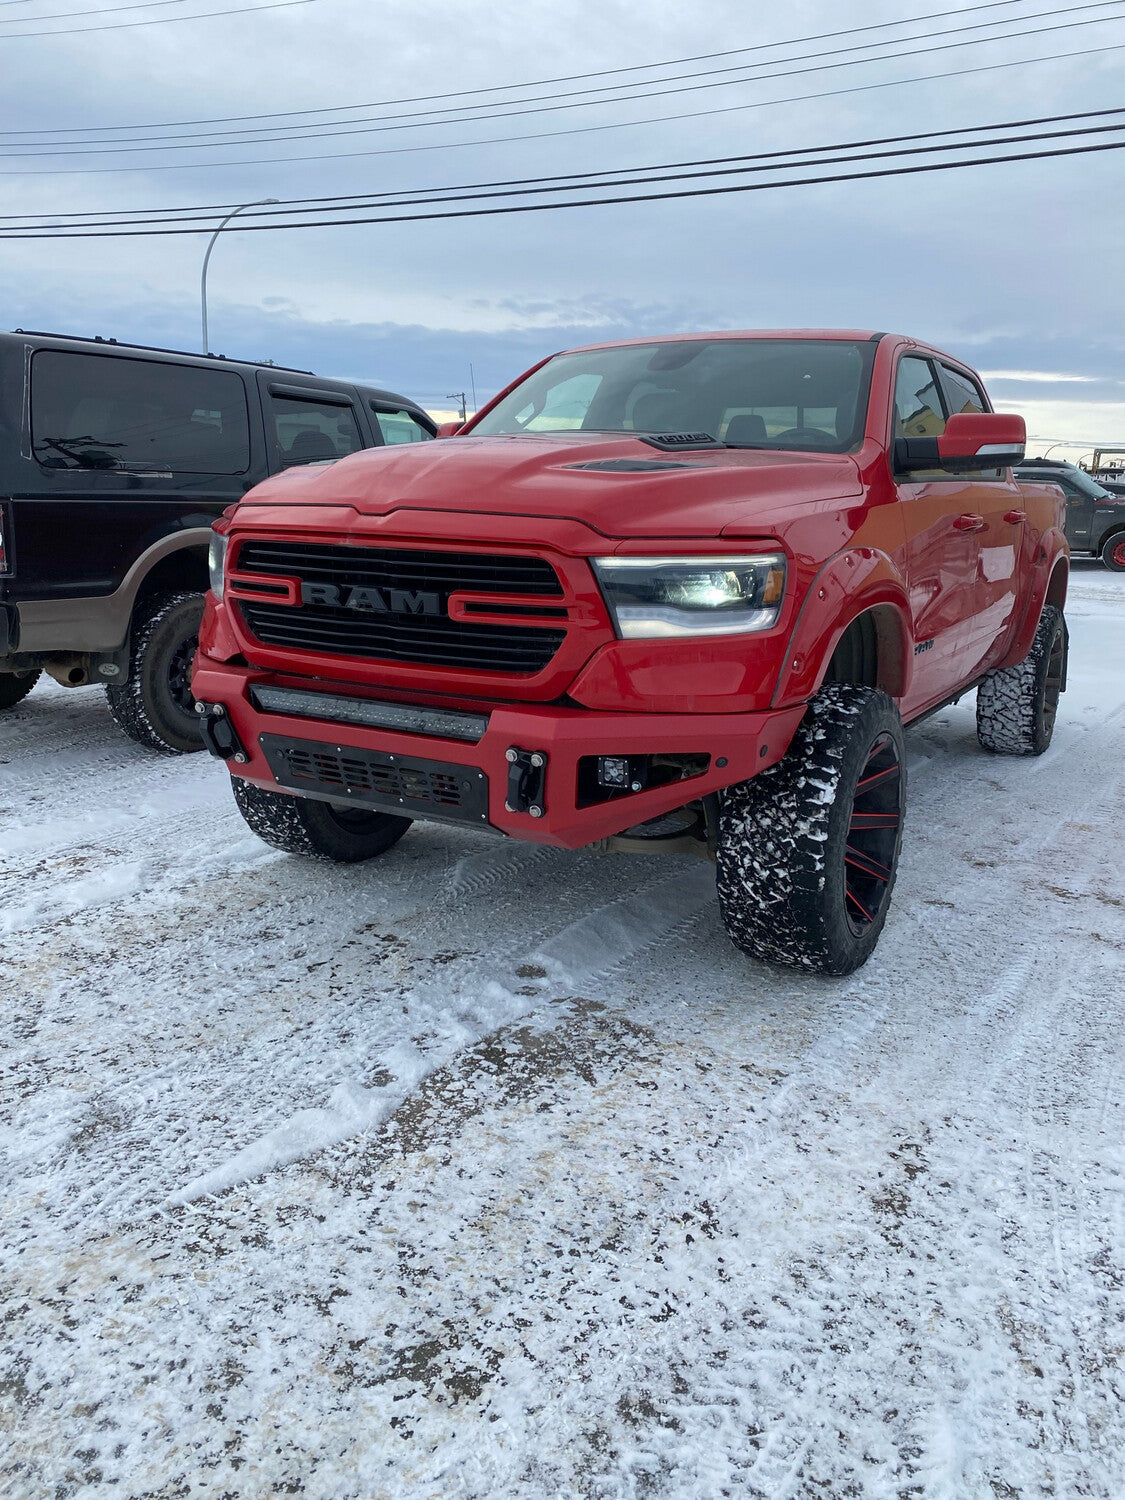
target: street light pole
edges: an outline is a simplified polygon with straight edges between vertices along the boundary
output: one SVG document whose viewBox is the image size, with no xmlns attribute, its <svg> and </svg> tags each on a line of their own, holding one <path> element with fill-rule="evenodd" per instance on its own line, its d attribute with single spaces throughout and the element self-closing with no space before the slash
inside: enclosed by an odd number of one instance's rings
<svg viewBox="0 0 1125 1500">
<path fill-rule="evenodd" d="M 206 285 L 208 265 L 216 241 L 219 235 L 233 217 L 251 207 L 273 205 L 280 201 L 272 199 L 260 200 L 237 207 L 223 219 L 211 236 L 203 261 L 201 277 L 202 348 L 204 354 L 209 354 Z"/>
</svg>

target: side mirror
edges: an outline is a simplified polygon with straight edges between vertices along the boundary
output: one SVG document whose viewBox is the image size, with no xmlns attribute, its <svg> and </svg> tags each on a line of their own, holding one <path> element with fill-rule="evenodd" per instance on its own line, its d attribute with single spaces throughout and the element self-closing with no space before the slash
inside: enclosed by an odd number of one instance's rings
<svg viewBox="0 0 1125 1500">
<path fill-rule="evenodd" d="M 451 437 L 457 434 L 461 429 L 463 425 L 460 421 L 447 421 L 438 425 L 435 436 L 439 439 Z"/>
<path fill-rule="evenodd" d="M 957 473 L 969 473 L 1008 467 L 1021 463 L 1025 457 L 1026 427 L 1022 416 L 990 413 L 960 413 L 950 417 L 941 436 L 896 438 L 894 445 L 894 466 L 897 473 L 936 469 Z"/>
</svg>

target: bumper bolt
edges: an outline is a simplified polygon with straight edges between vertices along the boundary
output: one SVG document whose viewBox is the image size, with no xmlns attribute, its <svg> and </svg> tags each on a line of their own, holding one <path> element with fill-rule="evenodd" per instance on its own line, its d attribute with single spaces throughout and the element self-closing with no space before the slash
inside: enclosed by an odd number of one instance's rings
<svg viewBox="0 0 1125 1500">
<path fill-rule="evenodd" d="M 518 758 L 518 752 L 513 748 L 509 748 L 506 752 L 506 761 L 511 764 L 515 763 Z"/>
<path fill-rule="evenodd" d="M 542 816 L 544 811 L 543 807 L 536 805 L 531 805 L 528 809 L 529 814 L 534 818 L 538 818 Z"/>
<path fill-rule="evenodd" d="M 530 757 L 530 763 L 533 768 L 540 768 L 545 764 L 544 756 L 538 752 L 533 752 Z"/>
<path fill-rule="evenodd" d="M 232 757 L 236 763 L 244 764 L 248 762 L 248 757 L 245 753 L 239 752 Z"/>
<path fill-rule="evenodd" d="M 195 705 L 195 712 L 200 715 L 206 714 L 207 710 L 207 705 L 201 701 L 197 701 Z"/>
</svg>

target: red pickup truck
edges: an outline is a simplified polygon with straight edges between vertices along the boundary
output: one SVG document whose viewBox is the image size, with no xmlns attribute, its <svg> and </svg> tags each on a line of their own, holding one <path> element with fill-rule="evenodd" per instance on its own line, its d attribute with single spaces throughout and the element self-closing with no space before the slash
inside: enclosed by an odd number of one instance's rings
<svg viewBox="0 0 1125 1500">
<path fill-rule="evenodd" d="M 445 442 L 364 452 L 268 478 L 216 523 L 208 600 L 192 682 L 206 744 L 231 767 L 236 800 L 250 827 L 277 848 L 350 862 L 385 853 L 417 818 L 446 820 L 563 848 L 694 851 L 716 861 L 720 910 L 733 943 L 761 960 L 842 975 L 867 960 L 886 919 L 902 835 L 906 782 L 902 728 L 975 688 L 979 740 L 987 751 L 1037 755 L 1047 748 L 1065 675 L 1067 554 L 1058 489 L 1012 479 L 1026 440 L 1022 418 L 994 414 L 978 377 L 958 360 L 905 337 L 852 331 L 704 333 L 607 344 L 558 354 L 533 367 Z"/>
</svg>

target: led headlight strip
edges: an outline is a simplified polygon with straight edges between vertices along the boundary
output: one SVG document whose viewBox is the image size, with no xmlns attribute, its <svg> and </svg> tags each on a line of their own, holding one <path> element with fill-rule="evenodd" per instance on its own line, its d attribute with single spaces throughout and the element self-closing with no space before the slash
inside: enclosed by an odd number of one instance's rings
<svg viewBox="0 0 1125 1500">
<path fill-rule="evenodd" d="M 591 559 L 620 638 L 733 635 L 765 630 L 777 622 L 785 592 L 786 564 L 783 553 L 742 556 L 646 557 L 604 557 Z"/>
</svg>

